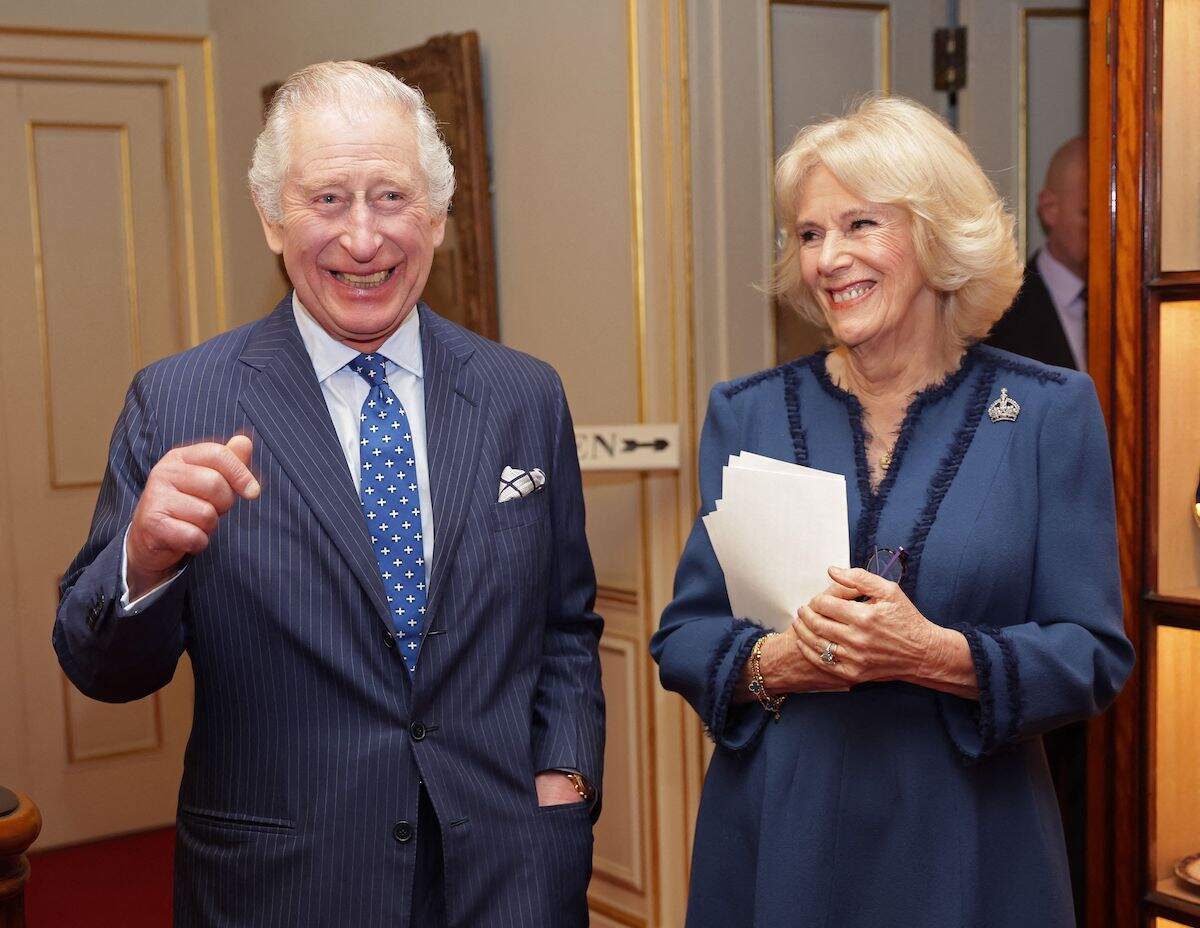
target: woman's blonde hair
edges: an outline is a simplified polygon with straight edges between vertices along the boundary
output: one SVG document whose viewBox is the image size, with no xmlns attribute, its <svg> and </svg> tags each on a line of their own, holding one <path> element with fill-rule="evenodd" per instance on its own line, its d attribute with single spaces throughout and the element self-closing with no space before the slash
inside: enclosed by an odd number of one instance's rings
<svg viewBox="0 0 1200 928">
<path fill-rule="evenodd" d="M 814 168 L 825 166 L 847 190 L 868 201 L 902 207 L 908 214 L 918 264 L 928 285 L 940 295 L 938 301 L 949 338 L 964 347 L 984 338 L 1009 307 L 1021 283 L 1023 268 L 1014 237 L 1014 220 L 964 142 L 934 112 L 907 98 L 875 96 L 860 101 L 845 117 L 830 118 L 802 129 L 775 165 L 776 210 L 783 227 L 784 241 L 769 290 L 811 323 L 827 332 L 829 328 L 820 303 L 801 278 L 796 222 L 804 183 Z"/>
</svg>

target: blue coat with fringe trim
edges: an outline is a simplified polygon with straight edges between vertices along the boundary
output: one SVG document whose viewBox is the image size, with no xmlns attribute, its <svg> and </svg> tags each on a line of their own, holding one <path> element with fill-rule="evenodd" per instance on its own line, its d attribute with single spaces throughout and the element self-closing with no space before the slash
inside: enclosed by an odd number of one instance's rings
<svg viewBox="0 0 1200 928">
<path fill-rule="evenodd" d="M 650 645 L 665 687 L 684 696 L 703 720 L 717 746 L 705 781 L 695 840 L 687 928 L 1030 928 L 1074 925 L 1062 829 L 1040 735 L 1058 726 L 1102 712 L 1113 700 L 1133 667 L 1133 650 L 1123 631 L 1111 469 L 1105 426 L 1090 378 L 976 345 L 946 382 L 915 395 L 897 440 L 890 469 L 876 492 L 869 486 L 861 405 L 829 380 L 823 353 L 713 388 L 700 448 L 702 514 L 713 510 L 728 455 L 744 450 L 847 475 L 853 564 L 861 566 L 874 545 L 907 547 L 911 555 L 902 585 L 925 617 L 966 635 L 981 686 L 978 703 L 904 683 L 868 684 L 844 693 L 791 695 L 777 724 L 756 704 L 733 705 L 732 693 L 751 648 L 764 629 L 731 614 L 722 572 L 699 518 L 677 569 L 675 594 Z M 991 421 L 986 411 L 1004 388 L 1022 407 L 1016 421 Z"/>
</svg>

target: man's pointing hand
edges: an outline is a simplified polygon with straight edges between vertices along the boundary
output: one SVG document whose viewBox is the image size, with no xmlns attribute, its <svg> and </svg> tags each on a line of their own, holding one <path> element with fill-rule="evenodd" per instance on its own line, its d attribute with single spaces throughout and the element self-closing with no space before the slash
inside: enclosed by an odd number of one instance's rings
<svg viewBox="0 0 1200 928">
<path fill-rule="evenodd" d="M 184 557 L 202 552 L 207 546 L 221 516 L 230 510 L 238 497 L 250 500 L 258 497 L 261 487 L 249 469 L 253 445 L 249 436 L 236 435 L 225 444 L 206 442 L 174 448 L 162 457 L 152 469 L 134 512 L 126 543 L 127 582 L 130 602 L 149 591 L 171 575 Z"/>
</svg>

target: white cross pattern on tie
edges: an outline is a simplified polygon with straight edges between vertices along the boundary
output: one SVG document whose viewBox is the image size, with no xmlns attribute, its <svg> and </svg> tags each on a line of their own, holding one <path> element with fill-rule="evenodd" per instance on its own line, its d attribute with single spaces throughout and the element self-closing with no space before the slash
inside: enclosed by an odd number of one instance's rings
<svg viewBox="0 0 1200 928">
<path fill-rule="evenodd" d="M 423 558 L 421 552 L 422 525 L 418 509 L 413 509 L 413 518 L 405 518 L 400 534 L 372 536 L 372 543 L 381 577 L 389 581 L 398 569 L 405 578 L 415 580 L 416 592 L 403 596 L 404 608 L 395 609 L 396 638 L 403 640 L 402 656 L 409 671 L 415 671 L 420 652 L 425 620 L 426 584 Z M 384 409 L 391 407 L 391 416 L 407 422 L 407 414 L 386 380 L 386 358 L 380 354 L 363 354 L 346 366 L 362 377 L 371 388 L 360 414 L 360 447 L 362 466 L 361 486 L 366 487 L 372 458 L 393 469 L 397 462 L 412 463 L 411 432 L 407 430 L 402 438 L 383 429 L 390 414 Z M 361 495 L 365 512 L 368 501 L 371 507 L 366 516 L 374 521 L 379 513 L 398 514 L 398 506 L 408 504 L 409 498 L 396 495 L 398 487 L 391 485 L 384 487 L 377 484 Z M 400 616 L 415 612 L 419 619 L 400 620 Z M 402 554 L 397 558 L 394 547 L 402 542 Z M 380 524 L 381 530 L 386 531 L 390 524 Z M 400 590 L 400 585 L 390 584 Z"/>
</svg>

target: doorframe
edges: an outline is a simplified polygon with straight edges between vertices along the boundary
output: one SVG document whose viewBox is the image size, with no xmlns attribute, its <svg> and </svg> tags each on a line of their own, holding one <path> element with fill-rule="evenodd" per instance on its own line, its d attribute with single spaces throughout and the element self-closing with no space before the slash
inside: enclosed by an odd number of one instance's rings
<svg viewBox="0 0 1200 928">
<path fill-rule="evenodd" d="M 1141 852 L 1146 803 L 1144 760 L 1137 736 L 1146 723 L 1143 695 L 1146 669 L 1138 623 L 1147 512 L 1139 489 L 1145 487 L 1144 435 L 1146 394 L 1141 374 L 1146 343 L 1145 318 L 1142 307 L 1144 190 L 1143 153 L 1146 135 L 1146 12 L 1143 2 L 1092 0 L 1089 9 L 1089 199 L 1088 364 L 1108 426 L 1113 462 L 1125 630 L 1139 653 L 1138 666 L 1110 711 L 1088 724 L 1087 846 L 1088 928 L 1137 928 L 1143 871 Z"/>
</svg>

